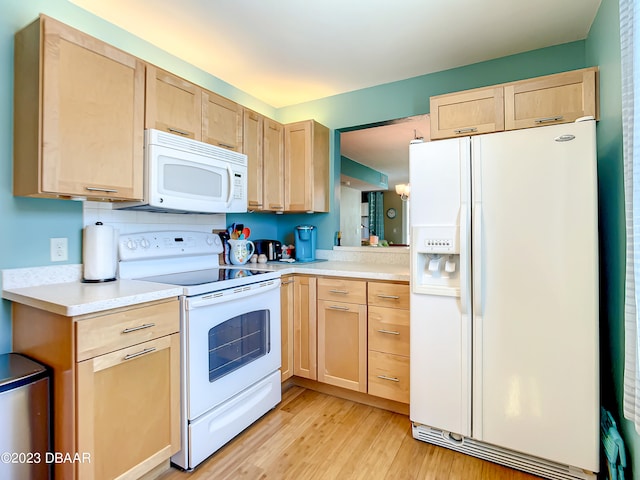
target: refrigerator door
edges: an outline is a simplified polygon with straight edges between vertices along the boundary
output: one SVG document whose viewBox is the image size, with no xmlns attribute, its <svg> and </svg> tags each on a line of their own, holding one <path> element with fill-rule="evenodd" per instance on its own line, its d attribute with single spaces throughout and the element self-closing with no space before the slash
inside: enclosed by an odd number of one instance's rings
<svg viewBox="0 0 640 480">
<path fill-rule="evenodd" d="M 410 415 L 412 421 L 468 437 L 471 432 L 471 325 L 470 298 L 470 186 L 470 142 L 468 138 L 456 139 L 412 145 L 410 152 L 410 179 L 412 187 L 410 204 L 411 234 L 411 279 L 410 314 L 411 341 L 410 346 Z"/>
<path fill-rule="evenodd" d="M 598 371 L 598 298 L 597 215 L 595 128 L 594 121 L 545 127 L 474 137 L 472 143 L 473 208 L 474 340 L 473 437 L 482 441 L 592 471 L 598 471 L 599 406 Z"/>
</svg>

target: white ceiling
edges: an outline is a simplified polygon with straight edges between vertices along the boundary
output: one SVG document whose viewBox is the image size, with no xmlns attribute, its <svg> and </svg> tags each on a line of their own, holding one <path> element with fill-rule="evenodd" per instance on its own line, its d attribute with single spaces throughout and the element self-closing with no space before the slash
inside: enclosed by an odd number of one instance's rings
<svg viewBox="0 0 640 480">
<path fill-rule="evenodd" d="M 79 6 L 259 99 L 277 108 L 536 49 L 586 38 L 602 0 L 319 0 L 69 0 Z M 408 179 L 408 142 L 413 136 L 414 128 L 425 129 L 424 118 L 417 117 L 417 126 L 402 122 L 372 130 L 362 130 L 342 135 L 342 155 L 388 174 L 390 188 Z"/>
<path fill-rule="evenodd" d="M 69 0 L 81 7 L 275 107 L 281 107 L 513 54 L 586 38 L 601 0 L 322 0 Z"/>
</svg>

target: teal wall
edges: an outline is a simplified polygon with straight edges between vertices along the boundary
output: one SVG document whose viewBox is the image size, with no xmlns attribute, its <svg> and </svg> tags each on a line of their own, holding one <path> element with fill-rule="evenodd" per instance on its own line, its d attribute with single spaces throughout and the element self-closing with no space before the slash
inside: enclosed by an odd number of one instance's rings
<svg viewBox="0 0 640 480">
<path fill-rule="evenodd" d="M 354 161 L 347 157 L 341 155 L 340 171 L 341 175 L 345 175 L 349 177 L 357 179 L 370 184 L 373 186 L 384 189 L 388 189 L 388 179 L 387 175 L 367 166 Z"/>
<path fill-rule="evenodd" d="M 632 465 L 632 471 L 627 473 L 625 478 L 634 478 L 631 473 L 640 472 L 640 438 L 631 422 L 623 419 L 622 409 L 624 357 L 624 294 L 625 272 L 625 230 L 624 207 L 622 129 L 620 41 L 619 30 L 619 8 L 617 0 L 603 0 L 586 43 L 587 62 L 600 65 L 600 97 L 601 117 L 597 131 L 600 219 L 601 318 L 602 386 L 602 402 L 616 417 L 627 446 Z"/>
<path fill-rule="evenodd" d="M 228 223 L 239 222 L 252 225 L 254 238 L 262 237 L 291 242 L 293 227 L 304 222 L 319 226 L 318 248 L 331 248 L 339 223 L 340 130 L 429 112 L 428 96 L 596 65 L 600 66 L 601 121 L 598 126 L 601 228 L 603 402 L 616 412 L 620 410 L 624 343 L 623 320 L 624 242 L 620 111 L 620 75 L 618 13 L 617 0 L 603 0 L 588 40 L 570 43 L 334 96 L 277 110 L 257 99 L 63 0 L 2 0 L 0 4 L 0 269 L 48 265 L 48 238 L 63 236 L 69 237 L 69 264 L 81 263 L 82 208 L 80 203 L 68 201 L 14 198 L 11 193 L 12 151 L 13 34 L 43 12 L 157 65 L 284 123 L 313 118 L 333 130 L 330 147 L 331 163 L 331 212 L 327 214 L 296 215 L 246 214 L 228 216 Z M 0 352 L 10 351 L 10 304 L 4 300 L 0 309 Z M 640 441 L 629 422 L 623 421 L 622 426 L 634 465 L 640 458 Z"/>
</svg>

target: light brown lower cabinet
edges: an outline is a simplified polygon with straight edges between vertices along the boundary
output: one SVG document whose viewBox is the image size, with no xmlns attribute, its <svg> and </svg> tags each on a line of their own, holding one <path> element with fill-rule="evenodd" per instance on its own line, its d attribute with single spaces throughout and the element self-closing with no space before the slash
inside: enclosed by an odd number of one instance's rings
<svg viewBox="0 0 640 480">
<path fill-rule="evenodd" d="M 368 393 L 380 397 L 409 404 L 410 382 L 409 357 L 410 349 L 409 285 L 383 282 L 368 282 Z"/>
<path fill-rule="evenodd" d="M 286 275 L 281 278 L 281 288 L 280 292 L 281 298 L 281 381 L 283 382 L 293 376 L 294 352 L 294 276 L 290 275 Z"/>
<path fill-rule="evenodd" d="M 318 300 L 318 381 L 340 387 L 362 392 L 367 392 L 367 354 L 366 341 L 367 309 L 366 305 L 345 303 L 325 300 Z"/>
<path fill-rule="evenodd" d="M 90 460 L 54 464 L 54 478 L 73 479 L 137 479 L 167 460 L 180 449 L 180 368 L 179 303 L 177 298 L 77 317 L 68 317 L 13 303 L 13 343 L 15 351 L 29 356 L 49 366 L 53 372 L 52 392 L 53 420 L 53 451 Z"/>
<path fill-rule="evenodd" d="M 317 320 L 316 309 L 317 281 L 316 277 L 294 276 L 294 319 L 294 375 L 313 380 L 317 380 Z"/>
</svg>

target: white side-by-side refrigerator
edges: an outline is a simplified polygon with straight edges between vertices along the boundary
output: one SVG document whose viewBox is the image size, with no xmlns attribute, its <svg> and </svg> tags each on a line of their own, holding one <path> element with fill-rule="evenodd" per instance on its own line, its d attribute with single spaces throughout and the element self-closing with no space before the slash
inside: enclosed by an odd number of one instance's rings
<svg viewBox="0 0 640 480">
<path fill-rule="evenodd" d="M 599 402 L 597 194 L 595 121 L 573 123 L 414 144 L 410 145 L 411 303 L 411 377 L 410 412 L 414 437 L 552 479 L 592 478 L 599 469 Z"/>
</svg>

